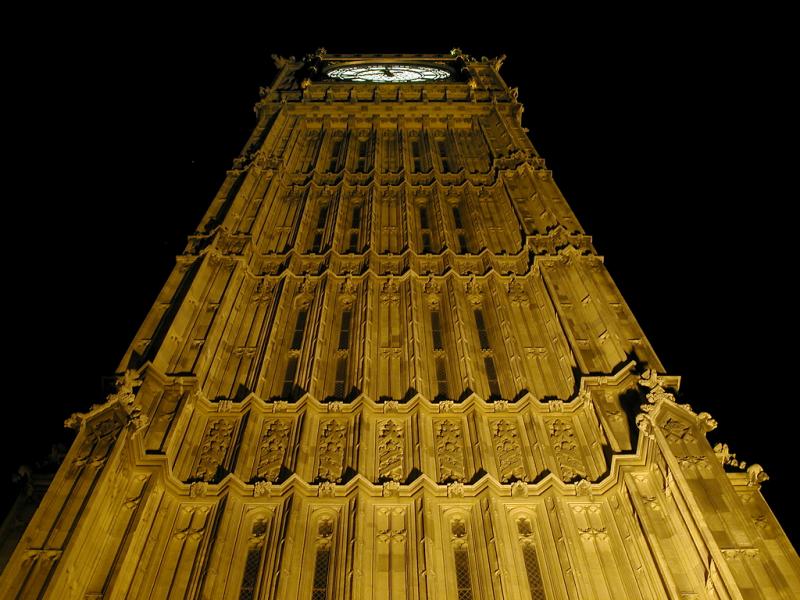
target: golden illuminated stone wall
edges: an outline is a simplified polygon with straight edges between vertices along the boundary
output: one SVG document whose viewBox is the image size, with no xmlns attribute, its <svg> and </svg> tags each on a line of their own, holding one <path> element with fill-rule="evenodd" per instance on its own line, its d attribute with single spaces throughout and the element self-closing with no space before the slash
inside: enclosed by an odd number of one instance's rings
<svg viewBox="0 0 800 600">
<path fill-rule="evenodd" d="M 498 74 L 503 59 L 476 60 L 457 51 L 449 55 L 333 56 L 322 51 L 299 60 L 275 57 L 278 74 L 257 105 L 258 124 L 119 365 L 118 390 L 106 402 L 68 420 L 78 436 L 1 577 L 3 598 L 414 599 L 787 599 L 800 596 L 800 560 L 759 493 L 760 467 L 726 474 L 724 450 L 705 441 L 714 419 L 674 400 L 680 378 L 667 374 L 521 125 L 522 104 Z M 448 79 L 409 83 L 340 81 L 325 76 L 332 66 L 360 63 L 437 65 L 450 71 Z"/>
</svg>

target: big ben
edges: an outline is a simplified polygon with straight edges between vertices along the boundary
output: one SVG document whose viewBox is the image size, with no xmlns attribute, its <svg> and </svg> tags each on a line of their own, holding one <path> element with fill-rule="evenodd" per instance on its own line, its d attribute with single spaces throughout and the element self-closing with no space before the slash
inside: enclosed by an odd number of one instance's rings
<svg viewBox="0 0 800 600">
<path fill-rule="evenodd" d="M 764 475 L 758 465 L 732 471 L 730 453 L 705 441 L 716 422 L 708 414 L 676 401 L 680 378 L 667 373 L 523 128 L 517 91 L 499 76 L 504 58 L 476 59 L 458 50 L 438 55 L 334 55 L 321 50 L 300 59 L 275 57 L 278 73 L 257 104 L 257 124 L 117 368 L 117 390 L 107 401 L 69 419 L 78 436 L 0 579 L 0 590 L 9 598 L 353 598 L 400 599 L 792 598 L 800 588 L 800 560 L 758 491 Z"/>
</svg>

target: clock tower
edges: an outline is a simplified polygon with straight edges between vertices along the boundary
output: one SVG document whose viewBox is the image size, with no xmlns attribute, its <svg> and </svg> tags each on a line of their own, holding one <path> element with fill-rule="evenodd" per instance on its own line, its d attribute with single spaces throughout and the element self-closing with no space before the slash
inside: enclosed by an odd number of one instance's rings
<svg viewBox="0 0 800 600">
<path fill-rule="evenodd" d="M 724 445 L 710 446 L 705 434 L 717 425 L 711 416 L 674 399 L 681 380 L 662 365 L 521 124 L 523 106 L 500 74 L 504 57 L 478 60 L 456 49 L 448 54 L 333 55 L 321 50 L 300 59 L 273 56 L 278 72 L 256 105 L 257 124 L 118 366 L 117 390 L 103 403 L 67 419 L 78 435 L 0 577 L 0 598 L 168 598 L 352 600 L 787 599 L 800 595 L 800 560 L 760 493 L 763 469 L 739 464 Z"/>
</svg>

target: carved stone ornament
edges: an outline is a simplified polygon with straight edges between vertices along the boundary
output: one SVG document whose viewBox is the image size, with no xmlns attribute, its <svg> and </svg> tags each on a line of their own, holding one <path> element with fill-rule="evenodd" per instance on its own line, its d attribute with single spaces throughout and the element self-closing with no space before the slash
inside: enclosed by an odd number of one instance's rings
<svg viewBox="0 0 800 600">
<path fill-rule="evenodd" d="M 430 276 L 423 287 L 423 291 L 425 295 L 425 300 L 429 307 L 434 309 L 439 307 L 441 300 L 440 291 L 441 293 L 441 286 Z"/>
<path fill-rule="evenodd" d="M 271 301 L 274 293 L 274 283 L 271 281 L 263 278 L 258 280 L 254 289 L 251 299 L 252 302 L 258 304 L 264 304 Z"/>
<path fill-rule="evenodd" d="M 642 434 L 651 439 L 654 437 L 653 432 L 654 428 L 653 423 L 649 415 L 641 413 L 636 416 L 635 421 L 637 426 L 642 433 Z"/>
<path fill-rule="evenodd" d="M 304 304 L 308 304 L 312 300 L 316 290 L 316 283 L 308 277 L 304 277 L 301 281 L 296 292 L 295 305 L 300 306 Z"/>
<path fill-rule="evenodd" d="M 149 417 L 145 414 L 139 409 L 135 408 L 129 415 L 129 425 L 133 431 L 137 431 L 143 429 L 148 425 L 150 421 Z"/>
<path fill-rule="evenodd" d="M 353 282 L 351 277 L 347 276 L 341 283 L 339 287 L 340 301 L 341 299 L 342 304 L 348 306 L 354 302 L 357 291 L 357 288 Z"/>
<path fill-rule="evenodd" d="M 276 68 L 280 70 L 290 62 L 295 62 L 295 57 L 293 56 L 289 57 L 288 59 L 282 56 L 275 54 L 270 54 Z"/>
<path fill-rule="evenodd" d="M 497 463 L 500 482 L 505 483 L 512 479 L 521 479 L 526 476 L 517 428 L 513 421 L 506 419 L 500 419 L 492 422 L 491 426 L 493 446 Z"/>
<path fill-rule="evenodd" d="M 205 481 L 211 481 L 225 461 L 232 439 L 235 428 L 234 422 L 227 419 L 213 419 L 208 422 L 201 444 L 197 464 L 191 477 Z"/>
<path fill-rule="evenodd" d="M 581 479 L 575 483 L 575 492 L 577 496 L 586 497 L 592 497 L 592 485 L 587 479 Z"/>
<path fill-rule="evenodd" d="M 117 394 L 128 395 L 133 393 L 133 389 L 142 385 L 142 381 L 137 371 L 129 369 L 124 372 L 124 374 L 116 379 L 117 390 Z"/>
<path fill-rule="evenodd" d="M 495 71 L 499 72 L 499 71 L 507 57 L 506 54 L 502 54 L 499 56 L 488 60 L 488 62 L 492 67 Z"/>
<path fill-rule="evenodd" d="M 639 380 L 638 383 L 644 387 L 651 388 L 659 387 L 662 385 L 663 381 L 661 377 L 659 377 L 656 371 L 651 369 L 647 369 L 642 375 Z"/>
<path fill-rule="evenodd" d="M 695 440 L 695 438 L 691 431 L 691 428 L 688 424 L 670 417 L 663 422 L 660 427 L 668 442 L 675 443 L 682 441 L 690 442 Z"/>
<path fill-rule="evenodd" d="M 706 412 L 702 412 L 697 415 L 700 427 L 705 431 L 708 432 L 712 431 L 717 428 L 718 424 L 716 420 L 712 418 L 710 414 Z"/>
<path fill-rule="evenodd" d="M 423 287 L 424 293 L 429 294 L 441 294 L 441 286 L 433 277 L 429 277 L 426 281 Z"/>
<path fill-rule="evenodd" d="M 580 537 L 585 540 L 597 539 L 602 541 L 608 539 L 608 535 L 605 527 L 598 528 L 590 527 L 588 528 L 580 528 L 578 529 Z"/>
<path fill-rule="evenodd" d="M 677 455 L 675 456 L 682 468 L 694 467 L 707 470 L 710 468 L 707 461 L 706 457 L 701 455 Z"/>
<path fill-rule="evenodd" d="M 435 435 L 436 455 L 440 481 L 457 480 L 463 480 L 465 476 L 464 452 L 461 428 L 458 421 L 451 419 L 445 419 L 435 423 Z"/>
<path fill-rule="evenodd" d="M 478 306 L 483 302 L 482 288 L 480 284 L 473 275 L 465 284 L 464 288 L 467 298 L 472 305 Z"/>
<path fill-rule="evenodd" d="M 462 59 L 466 63 L 471 63 L 476 62 L 476 59 L 465 53 L 460 49 L 460 48 L 456 47 L 450 50 L 450 54 L 455 57 Z"/>
<path fill-rule="evenodd" d="M 444 400 L 438 403 L 438 409 L 440 413 L 448 413 L 453 412 L 454 402 L 451 400 Z"/>
<path fill-rule="evenodd" d="M 656 405 L 662 402 L 669 402 L 674 403 L 675 399 L 674 395 L 670 393 L 665 391 L 661 386 L 657 386 L 650 391 L 646 396 L 649 403 L 653 405 Z"/>
<path fill-rule="evenodd" d="M 511 493 L 512 497 L 527 497 L 529 492 L 529 486 L 527 482 L 523 481 L 516 481 L 511 484 Z"/>
<path fill-rule="evenodd" d="M 492 407 L 494 412 L 508 412 L 509 408 L 509 404 L 507 400 L 501 400 L 496 400 L 492 403 Z"/>
<path fill-rule="evenodd" d="M 378 442 L 377 446 L 378 460 L 378 478 L 399 481 L 404 475 L 404 432 L 402 424 L 390 419 L 378 424 Z"/>
<path fill-rule="evenodd" d="M 759 484 L 769 479 L 769 477 L 762 467 L 759 464 L 755 463 L 747 467 L 748 483 L 749 486 L 754 486 Z"/>
<path fill-rule="evenodd" d="M 383 483 L 382 488 L 382 495 L 385 497 L 394 497 L 399 495 L 400 483 L 399 481 L 388 481 Z"/>
<path fill-rule="evenodd" d="M 550 442 L 561 471 L 562 481 L 569 482 L 578 477 L 585 477 L 587 473 L 581 457 L 576 436 L 571 423 L 567 419 L 558 418 L 550 420 L 547 424 Z"/>
<path fill-rule="evenodd" d="M 730 452 L 728 445 L 723 443 L 717 443 L 713 448 L 715 455 L 722 465 L 726 465 L 730 464 L 734 466 L 738 466 L 738 461 L 735 454 Z"/>
<path fill-rule="evenodd" d="M 258 460 L 256 468 L 256 476 L 261 479 L 271 481 L 277 481 L 282 468 L 289 441 L 289 437 L 291 430 L 291 425 L 286 419 L 269 419 L 264 422 L 258 453 Z"/>
<path fill-rule="evenodd" d="M 447 496 L 449 497 L 464 498 L 464 486 L 462 482 L 456 481 L 458 482 L 449 483 L 447 486 Z"/>
<path fill-rule="evenodd" d="M 205 482 L 194 482 L 190 484 L 189 493 L 190 497 L 202 497 L 206 495 L 208 490 L 208 484 Z"/>
<path fill-rule="evenodd" d="M 379 297 L 383 304 L 398 304 L 400 299 L 399 289 L 397 284 L 392 277 L 384 283 Z"/>
<path fill-rule="evenodd" d="M 347 425 L 343 422 L 332 419 L 321 422 L 319 440 L 317 449 L 319 454 L 318 472 L 317 477 L 323 481 L 340 482 L 344 469 L 344 458 L 346 446 L 347 430 Z"/>
<path fill-rule="evenodd" d="M 510 303 L 528 307 L 530 301 L 528 296 L 520 283 L 516 279 L 512 277 L 508 285 L 508 291 Z"/>
<path fill-rule="evenodd" d="M 333 497 L 335 494 L 335 484 L 331 482 L 326 481 L 320 483 L 318 487 L 318 497 Z"/>
<path fill-rule="evenodd" d="M 253 493 L 254 497 L 271 496 L 272 494 L 273 483 L 269 481 L 259 481 L 254 484 L 254 488 Z"/>
</svg>

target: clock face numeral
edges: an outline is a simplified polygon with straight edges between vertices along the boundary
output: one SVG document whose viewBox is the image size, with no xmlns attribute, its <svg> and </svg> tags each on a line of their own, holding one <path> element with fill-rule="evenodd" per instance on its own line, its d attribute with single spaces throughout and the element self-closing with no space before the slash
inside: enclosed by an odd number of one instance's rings
<svg viewBox="0 0 800 600">
<path fill-rule="evenodd" d="M 375 64 L 371 65 L 356 65 L 340 67 L 331 70 L 326 74 L 331 78 L 357 82 L 400 83 L 434 81 L 448 78 L 450 74 L 447 70 L 435 67 L 404 64 Z"/>
</svg>

